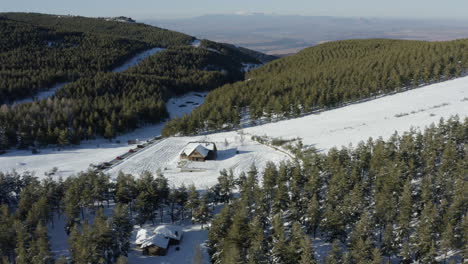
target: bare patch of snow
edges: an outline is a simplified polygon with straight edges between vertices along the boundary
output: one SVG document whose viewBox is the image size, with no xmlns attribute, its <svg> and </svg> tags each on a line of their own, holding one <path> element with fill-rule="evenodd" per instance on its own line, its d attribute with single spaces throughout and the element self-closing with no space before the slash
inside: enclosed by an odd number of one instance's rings
<svg viewBox="0 0 468 264">
<path fill-rule="evenodd" d="M 114 72 L 123 72 L 130 68 L 131 67 L 135 66 L 141 62 L 143 60 L 149 57 L 150 56 L 165 50 L 164 48 L 160 48 L 156 47 L 142 52 L 136 55 L 120 66 L 117 67 L 112 70 Z"/>
</svg>

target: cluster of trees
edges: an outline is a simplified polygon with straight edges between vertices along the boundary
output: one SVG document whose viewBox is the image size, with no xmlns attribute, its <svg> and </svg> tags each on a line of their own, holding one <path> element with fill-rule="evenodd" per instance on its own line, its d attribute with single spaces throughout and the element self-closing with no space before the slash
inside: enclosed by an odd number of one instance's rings
<svg viewBox="0 0 468 264">
<path fill-rule="evenodd" d="M 209 243 L 213 263 L 352 263 L 356 264 L 393 262 L 408 263 L 435 263 L 448 260 L 463 264 L 468 248 L 468 224 L 466 188 L 466 178 L 468 166 L 468 118 L 460 122 L 456 117 L 426 129 L 424 133 L 411 131 L 400 136 L 396 134 L 387 141 L 380 139 L 362 142 L 354 148 L 331 149 L 328 153 L 317 153 L 311 150 L 301 150 L 301 146 L 296 147 L 297 161 L 278 164 L 269 163 L 261 175 L 253 166 L 246 174 L 242 173 L 237 181 L 225 174 L 220 176 L 220 185 L 229 194 L 237 185 L 240 197 L 227 199 L 225 208 L 213 219 L 209 234 Z M 317 256 L 313 241 L 326 241 L 334 243 L 332 249 Z"/>
<path fill-rule="evenodd" d="M 96 35 L 73 31 L 58 31 L 53 29 L 40 27 L 36 25 L 5 19 L 0 19 L 0 77 L 0 103 L 7 103 L 14 100 L 31 96 L 41 90 L 46 89 L 59 82 L 71 81 L 84 76 L 92 76 L 98 72 L 107 71 L 122 63 L 132 55 L 151 46 L 147 43 L 117 37 L 110 35 Z"/>
<path fill-rule="evenodd" d="M 185 134 L 194 134 L 202 131 L 234 127 L 239 125 L 240 116 L 249 116 L 253 123 L 261 118 L 267 121 L 274 119 L 287 118 L 320 109 L 339 106 L 345 103 L 364 99 L 406 89 L 414 88 L 424 84 L 448 79 L 462 75 L 468 66 L 468 40 L 460 40 L 444 42 L 432 42 L 374 39 L 368 40 L 351 40 L 326 43 L 304 50 L 295 55 L 277 60 L 247 74 L 245 81 L 225 85 L 211 92 L 207 97 L 205 103 L 190 115 L 175 119 L 167 124 L 164 130 L 164 135 Z"/>
<path fill-rule="evenodd" d="M 0 107 L 0 149 L 15 146 L 22 148 L 33 145 L 38 146 L 50 144 L 57 144 L 61 145 L 76 144 L 85 139 L 92 139 L 98 135 L 109 139 L 120 133 L 134 129 L 143 124 L 159 122 L 167 117 L 164 99 L 165 86 L 173 86 L 173 80 L 133 75 L 110 73 L 101 73 L 92 78 L 82 78 L 58 91 L 56 96 L 39 101 L 12 106 L 4 105 Z"/>
<path fill-rule="evenodd" d="M 180 94 L 192 91 L 210 91 L 224 84 L 240 80 L 245 76 L 241 69 L 242 67 L 240 58 L 222 54 L 212 50 L 187 46 L 179 46 L 170 48 L 143 61 L 136 67 L 131 68 L 126 72 L 130 73 L 155 76 L 159 76 L 171 79 L 180 84 L 176 87 L 170 89 L 170 91 L 176 94 Z"/>
<path fill-rule="evenodd" d="M 82 173 L 79 177 L 56 181 L 49 177 L 41 181 L 28 173 L 21 175 L 14 173 L 6 174 L 0 173 L 0 263 L 32 264 L 50 264 L 57 263 L 64 264 L 69 263 L 64 256 L 54 256 L 51 251 L 48 231 L 49 227 L 54 227 L 57 221 L 63 221 L 62 216 L 64 212 L 68 223 L 67 230 L 57 230 L 70 234 L 69 240 L 72 263 L 125 263 L 125 257 L 129 249 L 128 241 L 133 227 L 129 211 L 124 205 L 118 204 L 114 209 L 112 217 L 106 217 L 102 212 L 102 201 L 112 199 L 112 194 L 109 183 L 109 176 L 89 172 Z M 85 209 L 92 210 L 92 214 L 84 214 Z M 82 217 L 74 213 L 79 212 L 82 208 Z M 76 185 L 82 189 L 76 190 Z"/>
<path fill-rule="evenodd" d="M 172 222 L 189 220 L 203 224 L 207 223 L 211 218 L 214 205 L 222 200 L 216 188 L 210 189 L 200 194 L 192 184 L 187 188 L 183 185 L 178 188 L 169 187 L 167 179 L 159 173 L 155 176 L 147 171 L 137 178 L 131 175 L 120 173 L 114 183 L 108 175 L 90 170 L 64 180 L 53 180 L 51 175 L 40 181 L 28 172 L 21 175 L 14 173 L 0 173 L 0 263 L 33 264 L 73 263 L 78 264 L 96 263 L 113 264 L 111 263 L 124 264 L 130 247 L 130 236 L 135 224 L 142 225 L 146 223 L 167 222 L 168 218 Z M 70 254 L 70 259 L 55 255 L 51 252 L 48 228 L 52 228 L 54 233 L 63 232 L 67 234 Z M 65 221 L 65 230 L 58 230 L 57 221 Z"/>
</svg>

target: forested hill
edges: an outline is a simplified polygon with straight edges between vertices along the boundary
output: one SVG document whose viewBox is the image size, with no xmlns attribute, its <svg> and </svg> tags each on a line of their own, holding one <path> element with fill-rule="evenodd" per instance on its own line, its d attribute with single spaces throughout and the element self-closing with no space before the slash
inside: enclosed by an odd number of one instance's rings
<svg viewBox="0 0 468 264">
<path fill-rule="evenodd" d="M 139 23 L 128 23 L 95 18 L 38 14 L 34 13 L 0 13 L 0 104 L 31 96 L 40 91 L 52 86 L 57 82 L 73 81 L 79 78 L 92 76 L 99 72 L 108 72 L 139 52 L 154 47 L 166 48 L 182 46 L 188 46 L 196 39 L 184 34 Z M 252 51 L 209 41 L 203 41 L 201 47 L 219 53 L 228 57 L 227 61 L 234 60 L 236 64 L 245 63 L 260 63 L 260 61 L 269 61 L 275 58 Z"/>
<path fill-rule="evenodd" d="M 0 108 L 0 150 L 12 147 L 22 147 L 55 144 L 65 145 L 100 136 L 110 138 L 148 123 L 160 122 L 166 118 L 165 102 L 172 96 L 191 91 L 209 91 L 225 84 L 244 79 L 244 67 L 248 64 L 259 64 L 274 58 L 255 52 L 205 40 L 194 46 L 195 37 L 138 23 L 128 23 L 96 18 L 17 13 L 0 13 L 0 104 L 31 96 L 60 82 L 72 82 L 59 89 L 52 98 L 16 105 L 3 104 Z M 122 73 L 111 73 L 113 69 L 140 52 L 157 47 L 166 49 L 149 57 Z"/>
<path fill-rule="evenodd" d="M 163 131 L 164 135 L 179 134 L 191 134 L 203 131 L 238 126 L 242 116 L 247 115 L 253 123 L 261 118 L 266 121 L 294 116 L 329 107 L 339 106 L 344 103 L 359 100 L 406 89 L 414 88 L 427 83 L 445 80 L 462 75 L 468 66 L 468 39 L 444 42 L 429 42 L 381 39 L 370 39 L 368 40 L 351 40 L 326 43 L 306 49 L 295 55 L 277 60 L 247 74 L 245 81 L 226 85 L 211 92 L 207 97 L 205 103 L 190 115 L 169 122 Z"/>
<path fill-rule="evenodd" d="M 78 16 L 72 16 L 54 15 L 34 13 L 0 13 L 0 16 L 10 20 L 49 29 L 60 32 L 79 32 L 100 35 L 105 35 L 139 41 L 143 42 L 150 45 L 161 47 L 167 47 L 177 45 L 189 44 L 194 38 L 185 34 L 140 23 L 127 23 L 116 21 L 111 21 L 99 18 L 90 18 Z"/>
</svg>

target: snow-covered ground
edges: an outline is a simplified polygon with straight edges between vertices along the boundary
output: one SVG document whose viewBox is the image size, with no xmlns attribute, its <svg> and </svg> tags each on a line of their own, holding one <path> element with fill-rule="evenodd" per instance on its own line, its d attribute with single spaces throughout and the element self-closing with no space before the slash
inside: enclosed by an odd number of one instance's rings
<svg viewBox="0 0 468 264">
<path fill-rule="evenodd" d="M 422 128 L 440 120 L 457 114 L 462 118 L 468 117 L 468 77 L 456 79 L 380 98 L 298 118 L 245 128 L 246 135 L 242 143 L 238 132 L 226 132 L 194 137 L 178 137 L 166 139 L 141 151 L 109 171 L 112 175 L 116 175 L 120 169 L 125 172 L 140 174 L 143 170 L 155 171 L 160 168 L 173 184 L 194 183 L 199 187 L 206 187 L 216 182 L 219 170 L 233 168 L 237 173 L 247 169 L 254 162 L 260 169 L 268 160 L 277 161 L 290 158 L 284 154 L 250 140 L 251 135 L 288 138 L 300 137 L 306 145 L 314 145 L 317 149 L 325 151 L 335 146 L 347 146 L 351 143 L 355 145 L 360 141 L 379 137 L 387 138 L 396 131 L 400 133 L 407 131 L 412 127 Z M 159 135 L 163 124 L 144 128 L 118 138 L 122 143 L 107 143 L 103 140 L 87 142 L 80 146 L 59 151 L 52 149 L 43 150 L 41 154 L 33 155 L 28 151 L 14 151 L 0 157 L 0 170 L 36 171 L 38 176 L 54 167 L 58 167 L 60 175 L 66 176 L 86 169 L 89 165 L 111 160 L 118 155 L 126 152 L 132 147 L 125 144 L 126 140 L 136 138 L 143 139 Z M 194 169 L 198 172 L 180 172 L 178 155 L 188 142 L 199 140 L 215 141 L 220 150 L 218 160 L 184 165 Z M 193 94 L 168 102 L 167 106 L 172 116 L 190 112 L 195 105 L 187 102 L 200 102 L 204 99 Z M 224 145 L 226 139 L 229 145 Z"/>
<path fill-rule="evenodd" d="M 120 171 L 133 174 L 138 175 L 145 171 L 156 172 L 160 169 L 171 183 L 177 186 L 183 183 L 187 185 L 194 184 L 198 188 L 204 189 L 217 183 L 217 178 L 221 169 L 233 169 L 235 175 L 239 175 L 239 173 L 248 171 L 249 167 L 254 163 L 261 171 L 268 161 L 278 162 L 289 158 L 286 154 L 251 140 L 249 136 L 242 136 L 236 132 L 229 132 L 227 133 L 220 133 L 207 136 L 187 137 L 174 137 L 166 139 L 157 144 L 151 146 L 108 171 L 114 178 Z M 186 161 L 179 165 L 180 160 L 179 155 L 186 145 L 192 141 L 202 141 L 215 142 L 218 150 L 218 155 L 216 160 L 209 160 L 205 162 L 188 162 Z"/>
<path fill-rule="evenodd" d="M 120 66 L 117 67 L 112 70 L 114 72 L 121 72 L 125 71 L 131 67 L 135 66 L 143 60 L 149 57 L 150 56 L 165 50 L 164 48 L 154 48 L 147 50 L 140 53 L 136 55 L 130 59 Z"/>
<path fill-rule="evenodd" d="M 132 139 L 147 140 L 155 137 L 161 134 L 164 123 L 159 124 L 145 127 L 118 137 L 111 142 L 104 139 L 100 139 L 83 142 L 78 146 L 72 146 L 61 149 L 53 148 L 40 149 L 41 153 L 33 155 L 31 151 L 23 150 L 10 151 L 6 154 L 0 156 L 0 171 L 12 171 L 13 169 L 19 172 L 30 171 L 35 172 L 39 178 L 56 166 L 58 170 L 57 176 L 61 176 L 66 177 L 76 173 L 87 169 L 91 163 L 96 164 L 109 161 L 135 147 L 127 144 L 128 140 Z M 191 112 L 194 108 L 203 103 L 206 93 L 189 93 L 180 97 L 170 99 L 166 104 L 166 106 L 171 118 Z M 120 141 L 120 143 L 115 142 Z"/>
<path fill-rule="evenodd" d="M 196 48 L 200 47 L 201 43 L 201 41 L 197 39 L 195 39 L 191 44 L 192 47 L 196 47 Z"/>
<path fill-rule="evenodd" d="M 381 137 L 385 139 L 389 137 L 396 131 L 400 133 L 408 131 L 413 127 L 422 129 L 434 122 L 438 122 L 442 117 L 447 118 L 454 115 L 464 118 L 468 116 L 468 77 L 464 77 L 423 87 L 361 103 L 357 103 L 344 107 L 309 115 L 295 119 L 285 120 L 244 129 L 246 133 L 257 135 L 266 135 L 270 137 L 294 138 L 299 137 L 303 139 L 304 144 L 313 145 L 320 150 L 327 150 L 335 146 L 348 146 L 351 142 L 354 146 L 362 140 L 366 140 L 370 137 L 376 138 Z"/>
<path fill-rule="evenodd" d="M 370 137 L 377 138 L 381 136 L 386 139 L 396 131 L 401 133 L 409 130 L 413 127 L 422 128 L 438 121 L 441 117 L 447 118 L 453 115 L 458 115 L 462 118 L 468 116 L 468 77 L 462 78 L 376 99 L 294 119 L 286 120 L 247 128 L 243 130 L 246 135 L 242 144 L 238 132 L 226 132 L 194 137 L 176 137 L 166 139 L 123 162 L 109 171 L 112 175 L 116 175 L 121 170 L 126 173 L 139 174 L 146 170 L 154 172 L 160 169 L 171 182 L 177 185 L 183 183 L 188 184 L 193 183 L 198 187 L 206 187 L 216 183 L 219 170 L 233 168 L 237 176 L 241 171 L 246 171 L 253 162 L 261 169 L 270 160 L 275 162 L 289 158 L 286 154 L 255 142 L 250 139 L 252 135 L 267 136 L 275 138 L 302 138 L 304 144 L 315 146 L 318 150 L 327 150 L 335 146 L 347 146 L 351 143 L 355 145 L 362 140 L 366 140 Z M 198 162 L 192 162 L 183 166 L 178 166 L 180 152 L 188 142 L 202 140 L 216 142 L 220 154 L 216 161 Z M 188 168 L 196 172 L 187 172 Z M 223 144 L 227 139 L 228 145 Z"/>
</svg>

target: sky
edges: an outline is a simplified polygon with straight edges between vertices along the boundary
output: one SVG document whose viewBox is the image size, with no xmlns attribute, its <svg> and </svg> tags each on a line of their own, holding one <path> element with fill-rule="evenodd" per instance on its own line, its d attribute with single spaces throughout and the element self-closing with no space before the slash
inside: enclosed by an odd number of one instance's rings
<svg viewBox="0 0 468 264">
<path fill-rule="evenodd" d="M 468 0 L 285 0 L 149 0 L 0 0 L 0 12 L 35 12 L 55 14 L 67 14 L 87 16 L 116 16 L 120 15 L 129 16 L 137 19 L 150 18 L 186 18 L 209 14 L 228 14 L 257 12 L 270 14 L 287 15 L 339 16 L 344 17 L 374 17 L 452 19 L 468 20 Z"/>
</svg>

